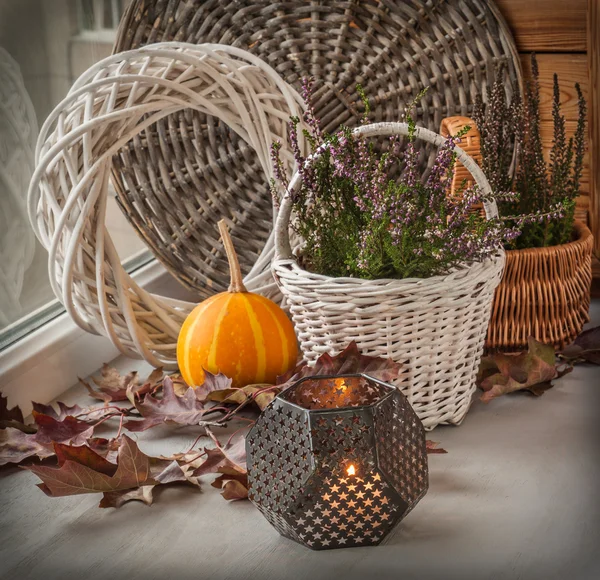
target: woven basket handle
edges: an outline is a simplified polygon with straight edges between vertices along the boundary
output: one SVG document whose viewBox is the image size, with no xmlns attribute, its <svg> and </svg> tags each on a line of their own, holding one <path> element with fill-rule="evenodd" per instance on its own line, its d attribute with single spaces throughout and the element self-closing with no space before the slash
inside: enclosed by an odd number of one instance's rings
<svg viewBox="0 0 600 580">
<path fill-rule="evenodd" d="M 297 191 L 301 185 L 300 175 L 296 171 L 289 185 L 289 190 L 283 198 L 275 226 L 275 238 L 276 260 L 284 260 L 293 259 L 293 255 L 289 235 L 289 222 L 291 218 L 292 209 L 291 193 Z M 497 204 L 491 197 L 492 192 L 489 184 L 481 169 L 474 160 L 461 148 L 455 147 L 457 158 L 470 173 L 483 193 L 486 217 L 490 219 L 498 216 Z M 358 135 L 371 136 L 408 135 L 409 128 L 407 123 L 393 122 L 385 122 L 360 126 L 353 130 L 353 134 Z M 437 146 L 441 146 L 446 140 L 443 136 L 422 127 L 416 127 L 415 136 Z M 322 145 L 306 162 L 310 162 L 321 154 Z"/>
<path fill-rule="evenodd" d="M 466 126 L 471 127 L 461 139 L 461 148 L 464 151 L 479 164 L 481 163 L 481 143 L 480 134 L 474 121 L 470 118 L 462 116 L 453 116 L 442 119 L 440 130 L 441 135 L 445 137 L 451 135 L 455 135 Z M 450 197 L 458 197 L 460 194 L 460 189 L 465 179 L 468 187 L 473 185 L 474 178 L 469 171 L 461 162 L 457 162 L 449 193 Z"/>
</svg>

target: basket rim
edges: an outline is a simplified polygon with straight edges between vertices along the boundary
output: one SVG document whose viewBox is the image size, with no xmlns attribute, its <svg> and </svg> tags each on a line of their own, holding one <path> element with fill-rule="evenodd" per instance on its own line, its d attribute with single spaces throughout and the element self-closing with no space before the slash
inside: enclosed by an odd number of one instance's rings
<svg viewBox="0 0 600 580">
<path fill-rule="evenodd" d="M 507 260 L 513 256 L 519 255 L 524 256 L 526 255 L 539 256 L 555 254 L 560 252 L 567 251 L 576 247 L 587 245 L 591 245 L 593 234 L 587 225 L 579 219 L 574 221 L 573 230 L 578 238 L 568 242 L 551 246 L 505 250 Z"/>
<path fill-rule="evenodd" d="M 368 284 L 386 286 L 414 286 L 418 285 L 423 286 L 441 283 L 449 279 L 466 278 L 470 274 L 477 271 L 500 266 L 503 270 L 506 251 L 500 248 L 495 254 L 482 261 L 469 263 L 456 267 L 447 273 L 425 278 L 388 278 L 368 279 L 349 277 L 335 277 L 312 272 L 301 267 L 298 263 L 296 257 L 275 259 L 271 265 L 274 272 L 277 268 L 290 267 L 296 271 L 301 273 L 312 280 L 318 280 L 340 285 L 360 286 Z"/>
</svg>

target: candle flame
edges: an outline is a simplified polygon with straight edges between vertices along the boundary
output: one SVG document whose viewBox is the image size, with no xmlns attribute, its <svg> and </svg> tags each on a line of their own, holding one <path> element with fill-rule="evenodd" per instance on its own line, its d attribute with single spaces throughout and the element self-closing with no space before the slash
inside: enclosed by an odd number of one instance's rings
<svg viewBox="0 0 600 580">
<path fill-rule="evenodd" d="M 348 387 L 344 379 L 337 379 L 336 382 L 336 386 L 341 392 L 342 393 L 346 391 Z"/>
<path fill-rule="evenodd" d="M 356 472 L 354 465 L 350 465 L 347 469 L 347 473 L 349 476 L 353 476 L 357 473 Z"/>
</svg>

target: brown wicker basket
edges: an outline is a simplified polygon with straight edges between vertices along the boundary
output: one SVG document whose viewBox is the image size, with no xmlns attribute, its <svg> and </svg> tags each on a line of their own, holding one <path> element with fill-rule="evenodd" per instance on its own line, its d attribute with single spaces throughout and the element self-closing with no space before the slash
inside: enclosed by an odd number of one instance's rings
<svg viewBox="0 0 600 580">
<path fill-rule="evenodd" d="M 494 3 L 489 0 L 400 0 L 354 2 L 298 0 L 286 3 L 274 3 L 270 0 L 131 0 L 119 28 L 114 52 L 163 41 L 228 44 L 250 51 L 272 66 L 285 81 L 299 89 L 303 77 L 315 76 L 315 107 L 325 129 L 335 130 L 342 124 L 357 126 L 364 110 L 354 86 L 360 81 L 371 100 L 372 122 L 399 121 L 406 104 L 424 87 L 430 87 L 416 114 L 419 124 L 436 132 L 444 115 L 469 115 L 476 95 L 485 93 L 499 63 L 505 63 L 505 84 L 508 95 L 520 90 L 522 84 L 519 59 L 512 35 Z M 113 180 L 123 212 L 163 263 L 186 286 L 204 297 L 228 287 L 227 263 L 216 234 L 216 222 L 222 217 L 228 218 L 244 275 L 261 268 L 268 270 L 271 258 L 262 252 L 272 231 L 273 210 L 267 181 L 254 152 L 229 129 L 209 116 L 186 110 L 161 120 L 123 148 L 113 162 Z M 423 169 L 436 149 L 423 147 Z"/>
<path fill-rule="evenodd" d="M 526 349 L 529 335 L 558 349 L 570 343 L 581 331 L 584 325 L 589 319 L 590 291 L 592 279 L 592 265 L 593 237 L 589 228 L 580 221 L 575 221 L 572 242 L 550 247 L 507 251 L 504 277 L 495 292 L 492 312 L 485 345 L 486 351 L 518 351 Z M 461 143 L 461 148 L 479 162 L 481 158 L 479 133 L 473 121 L 466 117 L 453 117 L 442 120 L 441 134 L 454 134 L 467 124 L 471 127 Z M 456 195 L 455 188 L 465 179 L 469 182 L 474 181 L 467 169 L 459 163 L 451 188 L 451 195 Z"/>
</svg>

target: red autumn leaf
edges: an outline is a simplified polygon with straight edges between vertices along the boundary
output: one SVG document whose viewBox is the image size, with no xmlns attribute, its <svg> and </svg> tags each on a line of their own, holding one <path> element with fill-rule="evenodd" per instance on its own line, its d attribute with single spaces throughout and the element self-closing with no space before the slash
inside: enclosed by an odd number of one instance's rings
<svg viewBox="0 0 600 580">
<path fill-rule="evenodd" d="M 202 417 L 205 411 L 204 404 L 196 396 L 195 390 L 191 387 L 181 396 L 176 395 L 172 381 L 169 377 L 165 377 L 163 385 L 163 395 L 161 399 L 156 398 L 150 394 L 146 395 L 142 402 L 136 403 L 136 408 L 142 416 L 143 420 L 130 420 L 123 426 L 131 431 L 136 432 L 142 431 L 166 422 L 181 425 L 198 425 L 202 423 Z"/>
<path fill-rule="evenodd" d="M 38 428 L 35 438 L 37 442 L 43 445 L 49 446 L 54 443 L 69 443 L 75 445 L 82 445 L 93 434 L 94 426 L 70 416 L 65 417 L 63 421 L 59 421 L 50 416 L 33 411 L 32 415 Z"/>
<path fill-rule="evenodd" d="M 23 467 L 37 475 L 44 482 L 38 485 L 48 496 L 55 497 L 91 493 L 101 493 L 105 494 L 99 507 L 117 507 L 130 499 L 139 499 L 139 495 L 152 501 L 150 491 L 127 494 L 142 487 L 161 485 L 177 482 L 189 482 L 196 483 L 176 462 L 163 460 L 145 455 L 129 437 L 122 435 L 116 464 L 110 462 L 87 446 L 72 446 L 55 443 L 54 447 L 58 461 L 58 467 L 34 466 Z"/>
<path fill-rule="evenodd" d="M 91 378 L 89 383 L 80 378 L 79 380 L 86 388 L 91 396 L 106 403 L 110 402 L 130 400 L 133 404 L 134 400 L 144 394 L 152 392 L 161 386 L 163 374 L 162 368 L 154 369 L 146 379 L 140 384 L 137 372 L 135 371 L 122 375 L 115 369 L 107 364 L 104 364 L 101 370 L 101 376 Z"/>
<path fill-rule="evenodd" d="M 479 386 L 484 392 L 480 400 L 487 402 L 501 395 L 521 390 L 526 390 L 537 397 L 553 386 L 551 381 L 564 375 L 573 368 L 567 365 L 556 365 L 554 347 L 537 342 L 533 337 L 528 337 L 529 351 L 525 353 L 511 354 L 498 353 L 483 358 L 479 369 L 478 380 Z"/>
<path fill-rule="evenodd" d="M 370 356 L 361 354 L 355 341 L 352 341 L 342 352 L 334 356 L 325 353 L 318 358 L 314 366 L 310 366 L 304 361 L 291 371 L 277 378 L 276 385 L 281 385 L 294 382 L 305 377 L 317 375 L 365 374 L 377 379 L 388 382 L 398 377 L 402 365 L 387 358 Z"/>
<path fill-rule="evenodd" d="M 439 443 L 430 440 L 426 440 L 426 446 L 427 454 L 447 454 L 447 451 L 439 446 Z"/>
<path fill-rule="evenodd" d="M 600 365 L 600 326 L 583 331 L 573 342 L 558 353 L 560 357 L 573 363 L 578 362 L 585 362 Z"/>
<path fill-rule="evenodd" d="M 54 455 L 54 451 L 36 441 L 35 435 L 25 433 L 19 429 L 8 427 L 0 430 L 0 465 L 5 465 L 10 463 L 17 464 L 29 458 L 36 457 L 40 459 L 44 459 Z"/>
</svg>

